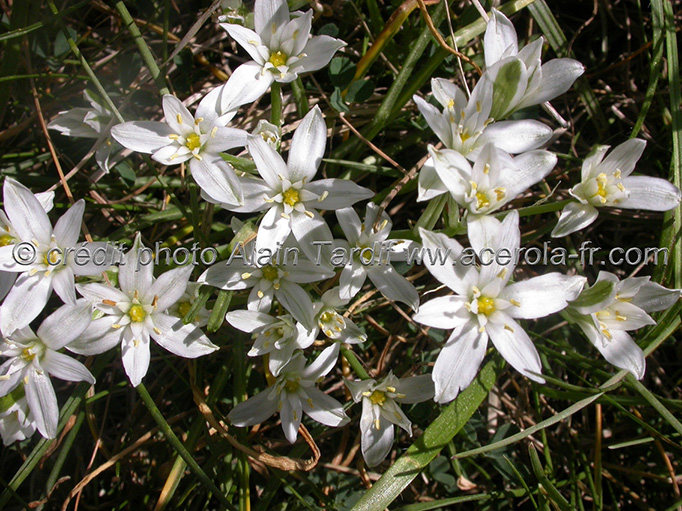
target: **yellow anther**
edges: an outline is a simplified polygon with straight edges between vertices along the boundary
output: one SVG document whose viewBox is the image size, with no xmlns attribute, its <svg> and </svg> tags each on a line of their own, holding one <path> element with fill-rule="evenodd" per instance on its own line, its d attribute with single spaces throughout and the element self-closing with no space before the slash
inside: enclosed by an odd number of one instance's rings
<svg viewBox="0 0 682 511">
<path fill-rule="evenodd" d="M 186 138 L 186 144 L 187 148 L 191 151 L 193 151 L 196 149 L 201 147 L 201 142 L 199 134 L 193 133 Z"/>
<path fill-rule="evenodd" d="M 628 317 L 620 315 L 617 314 L 616 316 L 616 320 L 621 321 L 626 321 Z"/>
<path fill-rule="evenodd" d="M 511 299 L 510 302 L 513 306 L 518 307 L 522 306 L 521 305 L 520 302 L 519 302 L 515 300 Z"/>
<path fill-rule="evenodd" d="M 116 306 L 117 302 L 116 302 L 112 300 L 107 299 L 103 299 L 102 302 L 102 304 L 112 306 Z"/>
<path fill-rule="evenodd" d="M 160 329 L 158 327 L 154 327 L 153 330 L 157 335 L 161 335 L 162 333 Z"/>
<path fill-rule="evenodd" d="M 504 329 L 509 331 L 513 333 L 514 331 L 514 329 L 509 325 L 505 324 Z"/>
<path fill-rule="evenodd" d="M 392 393 L 396 393 L 397 388 L 390 386 L 388 386 L 386 387 L 388 391 Z"/>
<path fill-rule="evenodd" d="M 484 166 L 483 171 L 484 174 L 489 174 L 490 170 L 490 164 L 486 163 Z"/>
<path fill-rule="evenodd" d="M 615 178 L 620 179 L 621 177 L 621 171 L 620 169 L 616 169 L 613 174 Z"/>
<path fill-rule="evenodd" d="M 245 272 L 241 274 L 241 278 L 244 280 L 249 279 L 252 275 L 252 274 L 248 272 Z"/>
<path fill-rule="evenodd" d="M 453 109 L 455 105 L 455 101 L 453 99 L 449 99 L 448 102 L 447 108 L 452 109 Z"/>
<path fill-rule="evenodd" d="M 22 357 L 25 361 L 30 362 L 35 358 L 36 354 L 32 352 L 30 348 L 25 348 L 22 350 L 21 359 Z"/>
<path fill-rule="evenodd" d="M 496 195 L 496 197 L 497 201 L 501 201 L 505 196 L 506 194 L 506 189 L 502 187 L 498 187 L 493 190 Z"/>
<path fill-rule="evenodd" d="M 140 344 L 140 341 L 136 339 L 134 341 L 133 339 L 133 344 L 135 348 L 138 348 Z"/>
<path fill-rule="evenodd" d="M 197 125 L 198 126 L 202 121 L 203 123 L 204 118 L 203 118 L 200 117 L 195 119 L 195 125 Z"/>
<path fill-rule="evenodd" d="M 9 245 L 13 243 L 14 239 L 12 236 L 8 235 L 3 235 L 1 236 L 0 237 L 0 247 L 3 247 Z"/>
<path fill-rule="evenodd" d="M 497 278 L 504 279 L 506 275 L 507 269 L 508 268 L 504 268 L 497 274 Z"/>
<path fill-rule="evenodd" d="M 309 398 L 306 400 L 308 404 L 311 407 L 309 408 L 314 408 L 314 404 L 311 398 Z"/>
<path fill-rule="evenodd" d="M 263 298 L 264 294 L 260 289 L 257 293 L 258 298 L 261 299 Z"/>
<path fill-rule="evenodd" d="M 216 125 L 211 131 L 210 136 L 211 138 L 215 138 L 215 136 L 218 130 L 218 128 Z"/>
<path fill-rule="evenodd" d="M 486 194 L 482 192 L 477 192 L 475 195 L 477 201 L 476 206 L 477 210 L 482 208 L 487 207 L 491 204 Z"/>
<path fill-rule="evenodd" d="M 175 115 L 177 116 L 176 117 L 178 124 L 183 124 L 183 119 L 181 114 L 179 113 Z"/>
<path fill-rule="evenodd" d="M 379 430 L 380 428 L 380 419 L 377 418 L 375 421 L 374 426 L 375 424 L 375 429 Z"/>
</svg>

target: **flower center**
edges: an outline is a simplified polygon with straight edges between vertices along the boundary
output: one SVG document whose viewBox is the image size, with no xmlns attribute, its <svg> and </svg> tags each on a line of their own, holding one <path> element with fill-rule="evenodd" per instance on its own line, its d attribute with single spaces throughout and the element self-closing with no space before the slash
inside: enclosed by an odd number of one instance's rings
<svg viewBox="0 0 682 511">
<path fill-rule="evenodd" d="M 190 151 L 194 151 L 196 149 L 201 147 L 201 143 L 199 134 L 194 133 L 186 137 L 186 146 Z"/>
<path fill-rule="evenodd" d="M 287 380 L 287 381 L 284 385 L 285 390 L 290 393 L 293 393 L 297 391 L 300 387 L 300 385 L 298 381 L 291 380 Z"/>
<path fill-rule="evenodd" d="M 36 353 L 32 352 L 31 348 L 23 348 L 21 356 L 25 361 L 30 362 L 35 358 L 36 354 Z"/>
<path fill-rule="evenodd" d="M 191 302 L 185 301 L 181 302 L 178 306 L 178 313 L 183 317 L 187 315 L 187 314 L 190 310 L 192 306 Z"/>
<path fill-rule="evenodd" d="M 482 296 L 477 299 L 478 313 L 483 314 L 487 316 L 491 314 L 491 313 L 495 311 L 494 299 L 487 297 Z"/>
<path fill-rule="evenodd" d="M 267 266 L 262 268 L 262 273 L 264 278 L 270 281 L 275 281 L 278 277 L 278 271 L 275 267 L 271 266 Z"/>
<path fill-rule="evenodd" d="M 129 309 L 128 314 L 130 318 L 132 322 L 141 322 L 145 319 L 147 314 L 145 310 L 142 305 L 136 304 Z"/>
<path fill-rule="evenodd" d="M 283 193 L 283 202 L 287 204 L 293 208 L 300 200 L 300 195 L 298 189 L 290 188 Z"/>
<path fill-rule="evenodd" d="M 375 389 L 369 397 L 370 401 L 374 404 L 383 405 L 383 404 L 386 400 L 386 396 L 384 392 Z"/>
<path fill-rule="evenodd" d="M 43 257 L 43 263 L 47 266 L 55 266 L 60 263 L 61 259 L 61 251 L 58 249 L 57 249 L 46 252 Z"/>
<path fill-rule="evenodd" d="M 610 175 L 604 173 L 600 173 L 586 184 L 589 191 L 587 193 L 587 200 L 594 205 L 604 205 L 611 206 L 616 205 L 626 199 L 629 195 L 621 181 L 621 173 L 618 169 Z"/>
<path fill-rule="evenodd" d="M 13 243 L 14 239 L 12 236 L 8 235 L 3 235 L 1 236 L 0 237 L 0 247 L 3 247 L 9 245 Z"/>
<path fill-rule="evenodd" d="M 490 202 L 487 195 L 483 192 L 477 192 L 475 196 L 476 198 L 476 208 L 479 209 L 490 206 Z"/>
<path fill-rule="evenodd" d="M 288 58 L 287 55 L 280 51 L 278 51 L 270 55 L 269 61 L 274 67 L 278 67 L 286 64 Z"/>
</svg>

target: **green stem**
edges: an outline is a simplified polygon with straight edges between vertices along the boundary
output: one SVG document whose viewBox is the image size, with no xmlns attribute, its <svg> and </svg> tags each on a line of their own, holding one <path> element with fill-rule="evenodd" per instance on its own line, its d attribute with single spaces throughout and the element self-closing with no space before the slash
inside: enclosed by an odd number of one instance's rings
<svg viewBox="0 0 682 511">
<path fill-rule="evenodd" d="M 305 93 L 305 89 L 299 76 L 295 81 L 291 82 L 292 90 L 297 108 L 297 110 L 299 117 L 303 117 L 307 114 L 309 110 L 309 106 L 307 97 Z"/>
<path fill-rule="evenodd" d="M 369 374 L 367 373 L 362 365 L 354 353 L 350 350 L 344 347 L 341 347 L 340 351 L 351 367 L 361 380 L 365 380 L 370 378 Z"/>
<path fill-rule="evenodd" d="M 134 39 L 142 58 L 149 70 L 153 79 L 157 86 L 161 95 L 171 94 L 164 77 L 155 60 L 149 47 L 140 32 L 134 20 L 122 0 L 116 3 L 115 7 L 125 25 Z"/>
<path fill-rule="evenodd" d="M 143 383 L 135 388 L 162 432 L 171 445 L 187 464 L 199 479 L 216 498 L 228 509 L 232 511 L 236 511 L 236 508 L 232 505 L 198 464 L 175 434 L 161 413 Z"/>
<path fill-rule="evenodd" d="M 271 86 L 271 123 L 279 128 L 282 124 L 282 106 L 281 85 L 277 82 L 273 82 Z"/>
</svg>

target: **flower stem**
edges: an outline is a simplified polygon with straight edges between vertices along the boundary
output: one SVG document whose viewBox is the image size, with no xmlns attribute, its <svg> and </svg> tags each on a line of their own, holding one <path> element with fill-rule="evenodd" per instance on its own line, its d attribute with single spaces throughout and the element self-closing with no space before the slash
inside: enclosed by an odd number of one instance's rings
<svg viewBox="0 0 682 511">
<path fill-rule="evenodd" d="M 236 508 L 228 501 L 223 493 L 217 488 L 213 482 L 201 468 L 175 434 L 155 404 L 153 399 L 148 392 L 144 384 L 139 384 L 136 389 L 163 434 L 175 450 L 208 489 L 227 509 L 236 511 Z"/>
<path fill-rule="evenodd" d="M 361 380 L 365 380 L 370 378 L 369 374 L 366 371 L 354 353 L 350 350 L 346 348 L 341 347 L 340 351 L 349 364 L 353 370 Z"/>
<path fill-rule="evenodd" d="M 305 89 L 299 76 L 297 79 L 291 82 L 292 90 L 295 100 L 299 117 L 305 116 L 309 111 L 309 106 L 307 97 L 305 93 Z"/>
<path fill-rule="evenodd" d="M 278 127 L 282 126 L 282 106 L 281 85 L 277 82 L 273 82 L 271 86 L 271 123 Z"/>
<path fill-rule="evenodd" d="M 149 48 L 141 34 L 134 20 L 122 0 L 116 3 L 115 7 L 121 18 L 131 35 L 134 39 L 142 58 L 149 70 L 153 79 L 157 86 L 161 95 L 170 94 L 165 79 L 154 58 Z"/>
</svg>

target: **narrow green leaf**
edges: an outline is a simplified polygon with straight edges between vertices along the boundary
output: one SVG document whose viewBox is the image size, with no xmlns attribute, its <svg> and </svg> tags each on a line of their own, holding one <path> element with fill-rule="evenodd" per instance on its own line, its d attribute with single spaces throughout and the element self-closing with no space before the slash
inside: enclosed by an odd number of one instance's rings
<svg viewBox="0 0 682 511">
<path fill-rule="evenodd" d="M 556 506 L 563 511 L 570 511 L 571 509 L 569 502 L 562 496 L 550 480 L 548 479 L 542 466 L 538 455 L 534 446 L 531 444 L 529 447 L 529 453 L 533 470 L 539 482 L 547 493 L 549 497 Z"/>
</svg>

